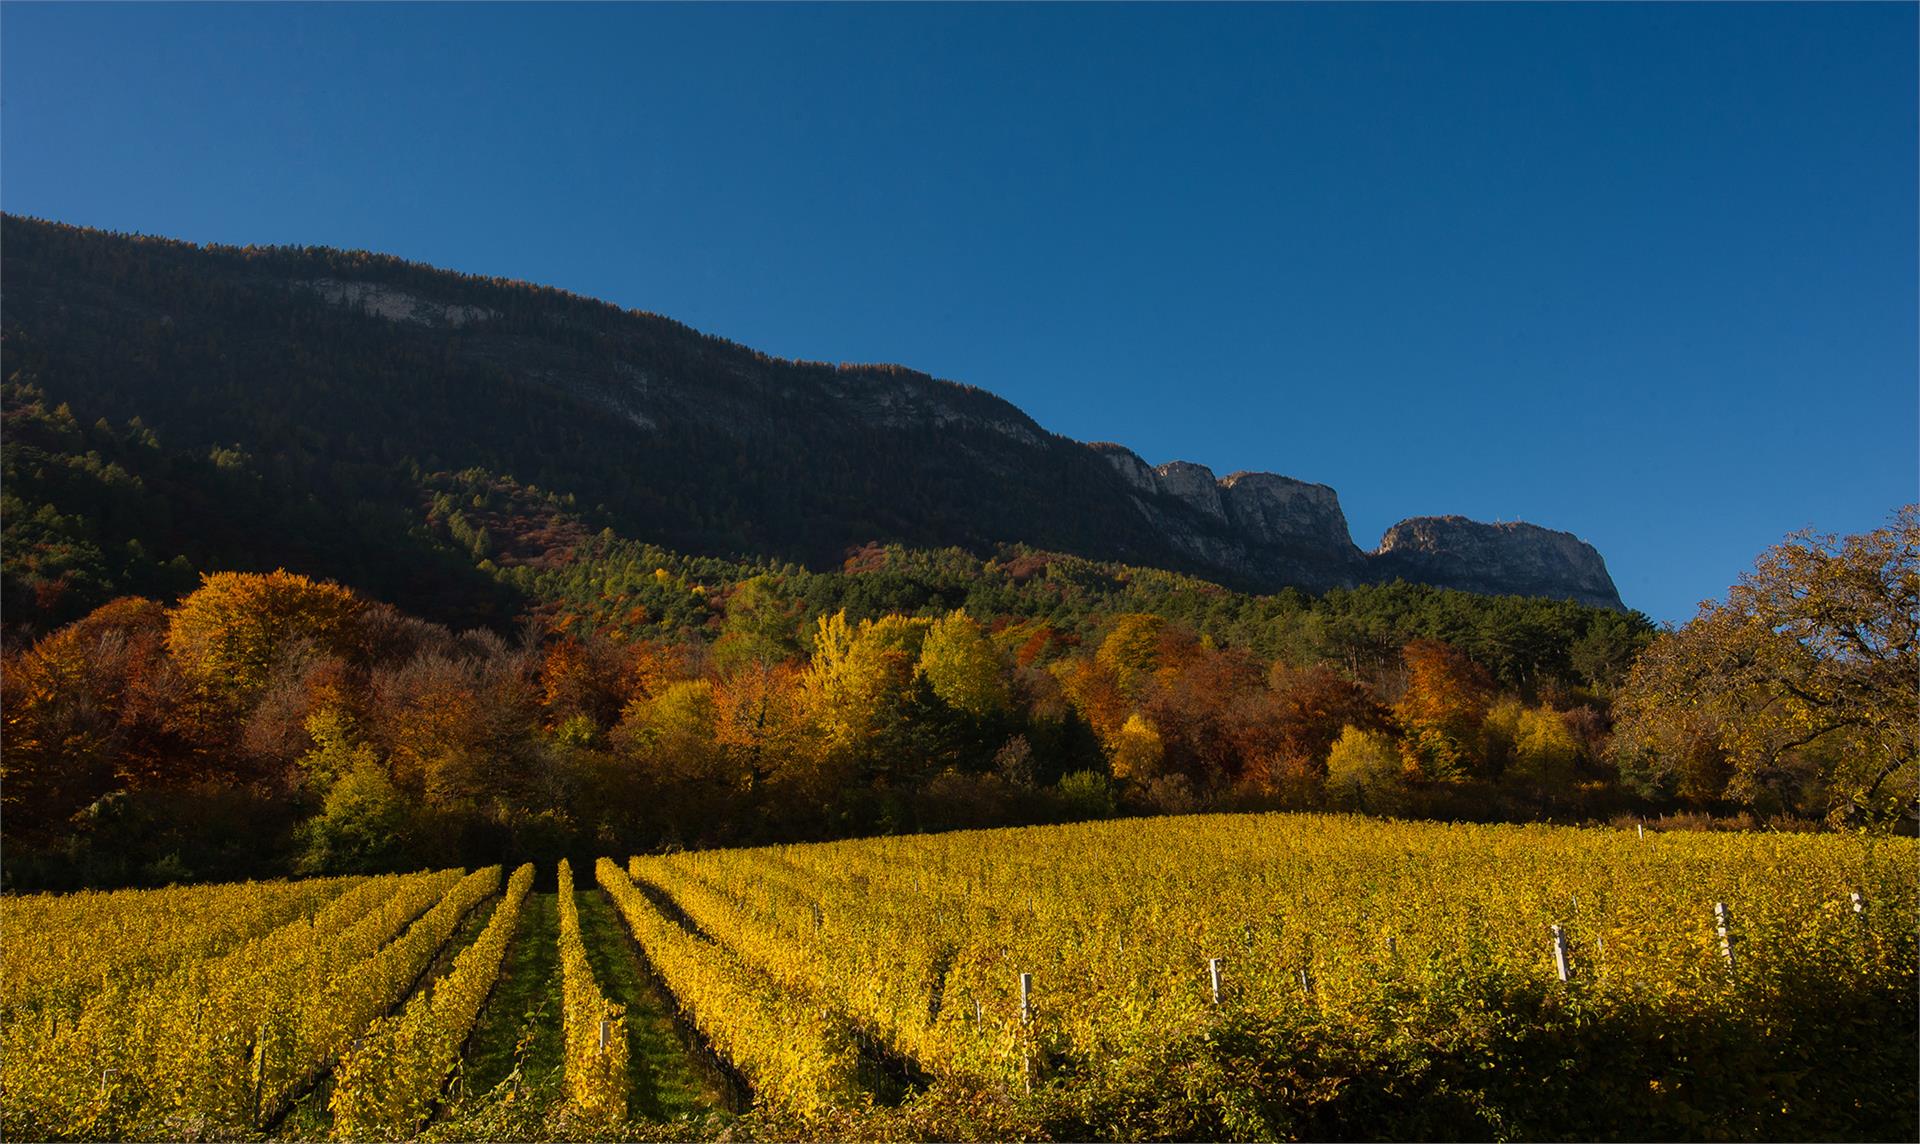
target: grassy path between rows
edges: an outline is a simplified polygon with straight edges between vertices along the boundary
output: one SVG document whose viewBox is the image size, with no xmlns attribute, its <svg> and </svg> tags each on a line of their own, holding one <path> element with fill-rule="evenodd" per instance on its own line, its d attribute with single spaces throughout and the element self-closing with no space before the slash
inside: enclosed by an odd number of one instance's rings
<svg viewBox="0 0 1920 1144">
<path fill-rule="evenodd" d="M 518 930 L 507 951 L 500 974 L 472 1032 L 461 1067 L 459 1088 L 450 1117 L 456 1120 L 491 1103 L 517 1103 L 535 1111 L 560 1097 L 564 1049 L 561 1024 L 562 990 L 559 970 L 557 895 L 550 893 L 530 893 L 523 907 Z"/>
<path fill-rule="evenodd" d="M 609 999 L 625 1005 L 629 1047 L 629 1107 L 632 1118 L 662 1122 L 701 1115 L 730 1106 L 730 1093 L 715 1067 L 691 1053 L 673 1019 L 671 1001 L 645 967 L 625 924 L 605 894 L 596 888 L 576 892 L 583 940 L 598 984 Z"/>
<path fill-rule="evenodd" d="M 530 894 L 500 974 L 466 1049 L 459 1089 L 446 1117 L 429 1129 L 426 1137 L 436 1140 L 551 1140 L 565 1097 L 562 983 L 558 955 L 558 901 L 555 892 Z M 631 1120 L 686 1126 L 686 1136 L 710 1136 L 702 1120 L 717 1110 L 729 1110 L 729 1096 L 715 1068 L 691 1054 L 673 1020 L 671 1006 L 646 971 L 627 932 L 610 903 L 597 889 L 575 891 L 583 938 L 597 983 L 608 997 L 627 1006 L 630 1074 L 629 1107 Z"/>
</svg>

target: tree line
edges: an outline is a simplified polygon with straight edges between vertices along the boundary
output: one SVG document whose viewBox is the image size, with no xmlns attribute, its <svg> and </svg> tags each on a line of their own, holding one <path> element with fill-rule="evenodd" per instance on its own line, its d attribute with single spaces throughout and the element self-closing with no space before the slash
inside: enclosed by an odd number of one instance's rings
<svg viewBox="0 0 1920 1144">
<path fill-rule="evenodd" d="M 551 607 L 508 634 L 432 624 L 338 584 L 285 571 L 208 573 L 175 603 L 124 596 L 29 644 L 14 640 L 0 665 L 8 883 L 16 888 L 385 869 L 541 857 L 1218 809 L 1315 808 L 1460 819 L 1587 819 L 1688 808 L 1825 819 L 1837 825 L 1911 830 L 1915 804 L 1915 592 L 1920 580 L 1920 515 L 1908 508 L 1888 528 L 1848 539 L 1798 537 L 1769 552 L 1721 603 L 1680 629 L 1602 648 L 1603 619 L 1539 662 L 1491 664 L 1461 642 L 1416 633 L 1385 656 L 1333 633 L 1366 614 L 1278 608 L 1262 640 L 1221 638 L 1246 616 L 1088 606 L 978 611 L 925 584 L 919 606 L 860 613 L 853 585 L 887 566 L 884 549 L 852 558 L 868 570 L 815 574 L 762 569 L 737 581 L 687 584 L 691 558 L 649 577 L 656 591 L 700 601 L 678 624 L 612 622 L 652 609 L 612 594 L 602 623 Z M 990 561 L 983 582 L 1043 579 L 1049 569 Z M 959 555 L 897 552 L 924 579 Z M 843 585 L 831 612 L 808 605 L 821 581 Z"/>
</svg>

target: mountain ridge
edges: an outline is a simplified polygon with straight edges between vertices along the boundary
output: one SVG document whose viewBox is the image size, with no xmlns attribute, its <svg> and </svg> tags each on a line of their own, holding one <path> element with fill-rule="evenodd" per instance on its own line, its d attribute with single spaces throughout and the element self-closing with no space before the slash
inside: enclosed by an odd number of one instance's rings
<svg viewBox="0 0 1920 1144">
<path fill-rule="evenodd" d="M 281 476 L 331 494 L 384 505 L 409 495 L 396 467 L 484 468 L 580 496 L 598 524 L 704 551 L 757 551 L 823 563 L 866 541 L 975 547 L 1009 542 L 1202 574 L 1239 588 L 1320 590 L 1398 579 L 1487 593 L 1554 596 L 1617 609 L 1622 606 L 1599 552 L 1566 532 L 1400 521 L 1371 553 L 1356 546 L 1332 488 L 1280 474 L 1242 471 L 1217 478 L 1206 466 L 1178 460 L 1153 468 L 1127 447 L 1056 435 L 998 394 L 903 366 L 783 360 L 665 317 L 548 287 L 446 271 L 389 256 L 312 247 L 224 247 L 114 234 L 6 215 L 2 260 L 10 358 L 29 342 L 42 357 L 48 392 L 123 419 L 139 416 L 200 448 L 235 446 L 267 456 Z"/>
</svg>

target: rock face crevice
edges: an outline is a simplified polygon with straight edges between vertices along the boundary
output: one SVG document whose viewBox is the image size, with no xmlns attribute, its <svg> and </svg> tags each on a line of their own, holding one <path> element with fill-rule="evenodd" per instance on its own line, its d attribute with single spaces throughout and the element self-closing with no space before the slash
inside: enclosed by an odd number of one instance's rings
<svg viewBox="0 0 1920 1144">
<path fill-rule="evenodd" d="M 1487 524 L 1456 516 L 1411 518 L 1392 526 L 1371 554 L 1356 547 L 1334 489 L 1267 472 L 1237 472 L 1220 479 L 1207 466 L 1180 460 L 1153 467 L 1125 446 L 1103 442 L 1089 445 L 1121 476 L 1137 509 L 1170 545 L 1195 561 L 1255 581 L 1288 583 L 1312 590 L 1403 580 L 1488 594 L 1544 596 L 1617 609 L 1623 606 L 1598 551 L 1571 534 L 1524 523 Z"/>
</svg>

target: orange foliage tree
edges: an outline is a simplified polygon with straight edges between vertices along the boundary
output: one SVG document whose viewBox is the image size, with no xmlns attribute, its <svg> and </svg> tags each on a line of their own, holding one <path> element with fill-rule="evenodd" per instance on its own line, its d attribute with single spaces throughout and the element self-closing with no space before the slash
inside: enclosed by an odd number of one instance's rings
<svg viewBox="0 0 1920 1144">
<path fill-rule="evenodd" d="M 1494 684 L 1489 674 L 1456 648 L 1435 640 L 1416 640 L 1406 645 L 1402 652 L 1408 675 L 1408 685 L 1394 712 L 1405 731 L 1403 747 L 1409 761 L 1423 777 L 1435 781 L 1457 781 L 1477 777 L 1486 760 L 1479 736 L 1494 695 Z"/>
<path fill-rule="evenodd" d="M 0 738 L 0 794 L 9 833 L 28 834 L 56 824 L 115 787 L 152 782 L 170 754 L 157 741 L 166 734 L 158 718 L 168 707 L 158 700 L 169 673 L 162 646 L 167 616 L 158 604 L 136 597 L 111 602 L 22 651 L 8 651 L 1 675 L 0 714 L 4 719 L 4 736 Z"/>
<path fill-rule="evenodd" d="M 272 573 L 215 573 L 202 576 L 202 586 L 186 597 L 171 615 L 166 640 L 169 653 L 182 672 L 208 694 L 236 707 L 245 703 L 265 685 L 276 654 L 294 642 L 307 639 L 331 651 L 346 652 L 352 647 L 351 623 L 366 606 L 350 589 L 279 570 Z"/>
</svg>

